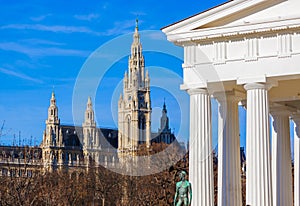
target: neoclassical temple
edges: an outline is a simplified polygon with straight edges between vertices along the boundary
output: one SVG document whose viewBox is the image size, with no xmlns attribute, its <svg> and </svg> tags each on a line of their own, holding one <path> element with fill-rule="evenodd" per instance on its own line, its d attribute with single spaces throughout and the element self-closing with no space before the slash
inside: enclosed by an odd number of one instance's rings
<svg viewBox="0 0 300 206">
<path fill-rule="evenodd" d="M 211 98 L 215 98 L 219 104 L 218 178 L 218 206 L 242 206 L 239 155 L 240 148 L 238 104 L 243 105 L 247 110 L 246 127 L 246 158 L 247 162 L 246 179 L 246 205 L 257 206 L 299 206 L 300 170 L 299 166 L 300 156 L 300 13 L 300 0 L 233 0 L 168 26 L 162 29 L 169 41 L 184 48 L 183 79 L 181 89 L 187 91 L 190 96 L 190 159 L 189 176 L 193 190 L 193 206 L 214 206 L 214 191 L 212 159 L 212 128 L 217 125 L 212 125 L 211 116 Z M 294 199 L 292 195 L 292 158 L 294 166 Z M 294 138 L 294 157 L 291 156 L 291 133 Z M 290 133 L 291 122 L 294 126 L 294 131 Z"/>
</svg>

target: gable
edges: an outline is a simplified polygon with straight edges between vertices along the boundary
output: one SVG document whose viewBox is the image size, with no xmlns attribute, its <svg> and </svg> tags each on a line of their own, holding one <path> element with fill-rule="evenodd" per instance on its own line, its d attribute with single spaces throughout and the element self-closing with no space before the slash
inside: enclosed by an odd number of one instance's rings
<svg viewBox="0 0 300 206">
<path fill-rule="evenodd" d="M 256 24 L 268 22 L 287 20 L 288 19 L 300 18 L 300 13 L 299 9 L 300 7 L 300 1 L 298 0 L 288 0 L 290 1 L 285 1 L 280 3 L 274 4 L 272 6 L 265 8 L 262 7 L 257 9 L 258 10 L 253 9 L 252 14 L 250 11 L 247 15 L 243 16 L 240 16 L 240 18 L 230 22 L 222 26 L 230 27 L 242 25 L 247 24 Z"/>
<path fill-rule="evenodd" d="M 199 14 L 174 24 L 166 27 L 161 30 L 168 35 L 176 34 L 180 34 L 189 32 L 213 29 L 220 28 L 226 28 L 256 24 L 260 24 L 264 23 L 277 21 L 291 19 L 300 18 L 300 13 L 298 8 L 300 8 L 300 0 L 234 0 L 208 11 Z"/>
<path fill-rule="evenodd" d="M 282 6 L 285 6 L 282 4 L 287 4 L 287 1 L 283 2 L 279 1 L 270 2 L 272 1 L 266 1 L 248 7 L 242 10 L 239 10 L 223 17 L 209 22 L 194 29 L 193 30 L 205 29 L 206 28 L 220 27 L 237 26 L 242 25 L 246 23 L 256 22 L 260 20 L 261 21 L 265 21 L 271 18 L 272 17 L 277 17 L 278 15 L 278 9 L 282 11 L 283 11 Z M 298 4 L 298 1 L 293 1 Z M 291 4 L 290 1 L 289 4 Z M 283 16 L 282 13 L 281 16 Z"/>
</svg>

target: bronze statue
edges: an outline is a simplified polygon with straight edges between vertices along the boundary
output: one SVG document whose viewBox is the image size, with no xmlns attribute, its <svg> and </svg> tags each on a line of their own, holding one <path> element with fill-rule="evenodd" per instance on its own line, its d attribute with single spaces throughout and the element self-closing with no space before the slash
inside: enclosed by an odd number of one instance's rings
<svg viewBox="0 0 300 206">
<path fill-rule="evenodd" d="M 191 205 L 192 197 L 192 192 L 191 183 L 186 180 L 186 173 L 185 171 L 181 171 L 179 174 L 181 181 L 177 182 L 176 185 L 176 191 L 174 199 L 174 206 L 181 206 L 183 203 L 183 206 L 189 206 Z M 178 201 L 176 205 L 176 202 L 178 196 Z M 189 199 L 188 194 L 190 194 L 190 198 Z"/>
</svg>

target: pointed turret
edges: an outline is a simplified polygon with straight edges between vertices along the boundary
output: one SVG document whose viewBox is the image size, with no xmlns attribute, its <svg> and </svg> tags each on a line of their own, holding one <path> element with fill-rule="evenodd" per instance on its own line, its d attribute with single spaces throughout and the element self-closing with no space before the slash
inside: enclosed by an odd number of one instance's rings
<svg viewBox="0 0 300 206">
<path fill-rule="evenodd" d="M 140 37 L 138 24 L 138 20 L 136 20 L 136 24 L 135 31 L 133 35 L 133 41 L 131 47 L 131 55 L 129 59 L 129 72 L 128 70 L 129 76 L 129 87 L 139 88 L 143 88 L 144 86 L 145 79 L 144 68 L 144 57 L 142 53 L 142 46 L 140 42 Z"/>
<path fill-rule="evenodd" d="M 56 142 L 55 142 L 59 135 L 59 130 L 60 122 L 58 116 L 58 108 L 56 104 L 56 100 L 54 91 L 52 91 L 50 102 L 50 105 L 48 109 L 48 117 L 46 121 L 46 144 L 44 145 L 56 145 Z"/>
<path fill-rule="evenodd" d="M 91 98 L 89 95 L 87 104 L 88 108 L 91 108 L 92 107 L 92 103 Z"/>
<path fill-rule="evenodd" d="M 160 127 L 158 131 L 159 135 L 160 136 L 156 137 L 156 140 L 154 141 L 158 143 L 163 142 L 169 144 L 174 141 L 175 137 L 174 134 L 171 133 L 171 130 L 169 126 L 169 119 L 167 115 L 167 110 L 165 100 L 164 101 L 164 102 L 162 110 L 162 114 L 160 122 Z"/>
<path fill-rule="evenodd" d="M 98 145 L 95 145 L 96 141 L 96 123 L 94 117 L 94 113 L 93 106 L 91 98 L 92 97 L 88 97 L 87 105 L 85 113 L 85 118 L 83 124 L 82 123 L 83 129 L 83 142 L 84 154 L 86 155 L 89 153 L 88 150 L 93 148 Z"/>
<path fill-rule="evenodd" d="M 124 76 L 124 88 L 128 88 L 128 75 L 127 71 L 125 71 Z"/>
<path fill-rule="evenodd" d="M 50 105 L 48 109 L 48 116 L 47 123 L 50 123 L 59 124 L 58 113 L 58 109 L 56 105 L 56 100 L 54 91 L 52 91 L 52 93 L 50 101 Z"/>
<path fill-rule="evenodd" d="M 88 97 L 87 105 L 85 113 L 85 117 L 84 126 L 95 126 L 94 116 L 94 112 L 92 102 L 91 97 Z"/>
<path fill-rule="evenodd" d="M 136 23 L 134 35 L 134 42 L 135 44 L 139 44 L 140 42 L 140 37 L 138 25 L 138 19 L 136 19 Z"/>
<path fill-rule="evenodd" d="M 164 99 L 163 109 L 162 110 L 161 125 L 160 130 L 163 131 L 168 131 L 169 129 L 169 119 L 167 115 L 167 111 L 165 101 Z"/>
<path fill-rule="evenodd" d="M 50 101 L 50 105 L 56 105 L 56 100 L 54 91 L 52 91 L 52 93 Z"/>
<path fill-rule="evenodd" d="M 146 70 L 146 75 L 145 82 L 145 86 L 148 90 L 150 87 L 150 79 L 148 70 Z"/>
<path fill-rule="evenodd" d="M 52 91 L 49 108 L 48 109 L 48 117 L 46 120 L 46 127 L 44 131 L 43 138 L 42 146 L 43 154 L 43 160 L 45 163 L 47 162 L 46 168 L 51 169 L 55 166 L 56 162 L 55 155 L 53 155 L 60 145 L 60 143 L 63 139 L 63 135 L 60 128 L 60 121 L 58 117 L 58 108 L 56 104 L 56 100 L 54 91 Z"/>
</svg>

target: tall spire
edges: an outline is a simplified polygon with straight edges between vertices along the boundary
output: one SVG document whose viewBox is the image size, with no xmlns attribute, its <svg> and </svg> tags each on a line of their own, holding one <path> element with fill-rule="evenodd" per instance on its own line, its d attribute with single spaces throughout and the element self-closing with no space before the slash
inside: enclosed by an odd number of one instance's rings
<svg viewBox="0 0 300 206">
<path fill-rule="evenodd" d="M 54 91 L 52 91 L 50 102 L 50 105 L 48 109 L 48 117 L 46 125 L 47 124 L 54 124 L 58 125 L 59 124 L 58 113 L 58 108 L 56 104 L 56 100 Z M 57 133 L 58 135 L 58 130 Z"/>
<path fill-rule="evenodd" d="M 165 102 L 165 98 L 164 97 L 164 102 L 162 111 L 161 122 L 161 131 L 165 131 L 169 130 L 169 119 L 167 115 L 167 111 Z"/>
<path fill-rule="evenodd" d="M 136 27 L 135 27 L 137 31 L 138 29 L 138 18 L 136 18 Z"/>
<path fill-rule="evenodd" d="M 140 39 L 139 30 L 138 23 L 138 19 L 136 19 L 136 23 L 134 35 L 134 40 L 133 44 L 140 44 Z"/>
<path fill-rule="evenodd" d="M 94 122 L 94 114 L 92 102 L 90 95 L 88 98 L 86 111 L 85 114 L 85 122 L 95 123 Z"/>
<path fill-rule="evenodd" d="M 87 107 L 88 108 L 92 108 L 92 103 L 90 95 L 88 98 Z"/>
<path fill-rule="evenodd" d="M 166 115 L 167 111 L 165 101 L 165 97 L 164 99 L 163 110 L 162 109 L 163 113 L 165 113 Z"/>
<path fill-rule="evenodd" d="M 50 101 L 50 105 L 54 105 L 55 107 L 56 103 L 56 100 L 54 91 L 53 89 Z"/>
</svg>

